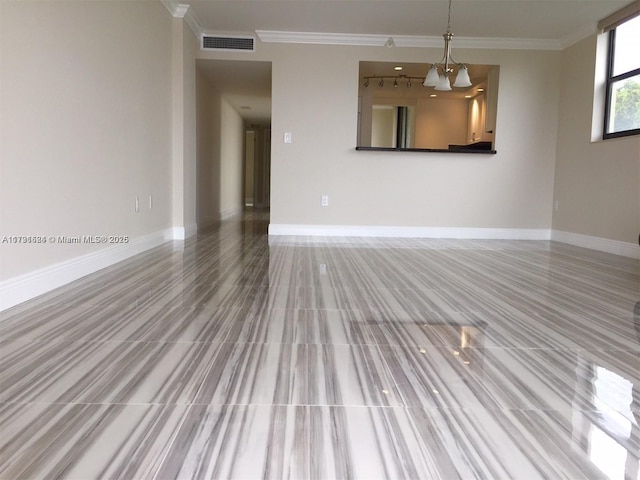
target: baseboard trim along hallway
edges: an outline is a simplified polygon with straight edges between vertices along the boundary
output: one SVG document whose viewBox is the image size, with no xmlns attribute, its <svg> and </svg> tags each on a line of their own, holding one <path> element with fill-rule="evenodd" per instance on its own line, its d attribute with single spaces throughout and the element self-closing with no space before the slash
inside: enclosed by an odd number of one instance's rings
<svg viewBox="0 0 640 480">
<path fill-rule="evenodd" d="M 0 311 L 7 309 L 72 282 L 85 276 L 103 269 L 134 256 L 161 245 L 166 242 L 175 239 L 175 228 L 161 231 L 135 238 L 128 243 L 115 245 L 71 259 L 6 280 L 0 283 Z"/>
<path fill-rule="evenodd" d="M 489 239 L 512 240 L 551 240 L 572 245 L 631 258 L 640 258 L 640 246 L 630 243 L 586 235 L 547 229 L 469 228 L 435 227 L 361 226 L 326 225 L 280 224 L 269 224 L 269 236 L 315 236 L 338 237 L 359 237 L 449 239 Z"/>
<path fill-rule="evenodd" d="M 640 246 L 628 242 L 624 242 L 598 237 L 568 232 L 553 230 L 551 234 L 551 239 L 563 243 L 622 256 L 633 258 L 640 259 Z"/>
<path fill-rule="evenodd" d="M 549 229 L 519 229 L 497 228 L 466 228 L 444 227 L 416 227 L 394 226 L 365 226 L 319 225 L 269 224 L 269 235 L 295 235 L 306 236 L 353 237 L 437 238 L 448 239 L 502 239 L 525 240 L 549 240 L 551 234 Z"/>
<path fill-rule="evenodd" d="M 437 227 L 355 226 L 327 225 L 269 224 L 269 236 L 332 237 L 452 239 L 505 240 L 550 240 L 631 258 L 640 258 L 640 247 L 631 243 L 561 231 L 544 229 L 461 228 Z M 186 228 L 176 227 L 134 239 L 128 244 L 115 246 L 65 261 L 0 283 L 0 311 L 26 301 L 126 259 L 172 240 L 183 240 L 196 234 L 197 228 L 195 224 Z"/>
</svg>

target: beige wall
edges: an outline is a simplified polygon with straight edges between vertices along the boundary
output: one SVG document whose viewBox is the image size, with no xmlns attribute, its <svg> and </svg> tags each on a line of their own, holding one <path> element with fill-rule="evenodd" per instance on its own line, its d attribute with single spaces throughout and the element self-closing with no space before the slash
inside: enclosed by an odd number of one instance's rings
<svg viewBox="0 0 640 480">
<path fill-rule="evenodd" d="M 245 131 L 243 119 L 224 98 L 207 77 L 200 70 L 196 70 L 197 124 L 197 200 L 196 204 L 198 228 L 204 228 L 237 211 L 243 207 L 243 183 L 245 139 Z"/>
<path fill-rule="evenodd" d="M 375 106 L 371 104 L 372 100 L 372 95 L 365 92 L 369 95 L 361 95 L 361 116 L 362 128 L 360 132 L 362 146 L 383 147 L 395 147 L 396 114 L 395 106 L 404 105 L 413 107 L 413 118 L 411 134 L 412 139 L 411 148 L 438 149 L 448 149 L 449 145 L 463 145 L 472 142 L 466 138 L 470 114 L 467 99 L 455 99 L 413 98 L 405 99 L 401 98 L 375 99 Z"/>
<path fill-rule="evenodd" d="M 553 229 L 636 244 L 640 230 L 640 136 L 591 142 L 592 101 L 594 89 L 594 74 L 596 62 L 596 36 L 592 36 L 566 49 L 562 55 L 561 98 L 559 116 L 557 158 L 555 176 L 554 197 L 558 207 L 553 217 Z M 600 110 L 602 106 L 596 105 L 596 109 Z"/>
<path fill-rule="evenodd" d="M 640 146 L 638 137 L 590 143 L 595 39 L 584 40 L 563 52 L 456 49 L 456 57 L 470 63 L 501 65 L 495 145 L 497 155 L 355 152 L 359 61 L 364 60 L 420 62 L 439 56 L 440 49 L 357 47 L 259 43 L 257 53 L 199 52 L 196 38 L 181 20 L 172 19 L 160 2 L 2 2 L 0 76 L 1 235 L 65 235 L 120 234 L 136 238 L 171 227 L 188 228 L 196 222 L 196 182 L 215 184 L 219 157 L 220 192 L 219 203 L 202 191 L 197 203 L 210 205 L 197 213 L 204 221 L 241 207 L 244 128 L 238 112 L 209 90 L 211 128 L 220 132 L 219 140 L 203 146 L 196 138 L 196 58 L 272 61 L 272 114 L 271 223 L 279 224 L 454 227 L 536 228 L 555 229 L 635 243 L 640 225 Z M 0 245 L 1 279 L 7 279 L 100 249 L 100 245 Z M 195 179 L 201 155 L 213 158 L 207 179 Z M 293 132 L 293 144 L 281 142 L 285 131 Z M 330 207 L 320 207 L 321 195 L 330 196 Z M 135 196 L 140 198 L 140 213 L 134 213 Z M 552 220 L 554 198 L 559 207 Z M 153 208 L 149 209 L 148 196 L 153 195 Z"/>
<path fill-rule="evenodd" d="M 255 170 L 254 168 L 256 153 L 256 131 L 246 131 L 245 144 L 245 158 L 244 181 L 244 192 L 245 204 L 254 205 L 254 185 L 255 181 L 254 174 Z"/>
<path fill-rule="evenodd" d="M 0 27 L 0 88 L 1 235 L 126 235 L 135 238 L 171 227 L 171 97 L 171 17 L 160 2 L 6 2 L 2 1 Z M 0 245 L 0 275 L 3 280 L 104 248 L 100 245 L 48 245 Z M 135 196 L 140 198 L 140 212 L 134 212 Z M 153 195 L 153 208 L 149 210 L 148 195 Z"/>
<path fill-rule="evenodd" d="M 417 103 L 415 148 L 448 149 L 449 145 L 463 145 L 468 143 L 466 138 L 468 119 L 468 100 L 437 99 L 419 99 Z"/>
<path fill-rule="evenodd" d="M 277 224 L 455 227 L 550 228 L 559 90 L 560 52 L 457 50 L 456 57 L 472 63 L 501 65 L 496 145 L 497 155 L 363 152 L 355 151 L 359 60 L 402 61 L 420 61 L 438 54 L 424 49 L 396 49 L 307 45 L 262 45 L 258 46 L 261 58 L 273 60 L 273 125 L 271 223 Z M 285 131 L 293 132 L 293 144 L 283 144 L 282 138 Z M 330 195 L 330 207 L 321 207 L 321 195 Z"/>
<path fill-rule="evenodd" d="M 224 217 L 243 208 L 243 171 L 245 134 L 244 123 L 238 112 L 223 98 L 221 102 L 221 142 L 220 146 L 221 170 L 221 212 Z"/>
<path fill-rule="evenodd" d="M 255 177 L 254 186 L 254 205 L 259 208 L 269 206 L 269 182 L 270 160 L 270 129 L 266 126 L 261 126 L 256 130 L 255 135 L 256 139 L 255 146 L 254 173 Z"/>
<path fill-rule="evenodd" d="M 221 97 L 219 93 L 211 84 L 201 71 L 197 69 L 197 156 L 197 191 L 196 216 L 198 228 L 205 228 L 220 220 L 221 164 L 220 160 L 221 122 L 220 116 L 221 106 Z"/>
<path fill-rule="evenodd" d="M 191 234 L 195 234 L 196 218 L 196 204 L 197 186 L 196 174 L 197 170 L 196 147 L 196 55 L 198 48 L 198 39 L 184 21 L 180 20 L 183 24 L 184 32 L 184 91 L 185 104 L 184 127 L 184 190 L 185 194 L 183 198 L 184 206 L 184 224 L 187 229 L 191 228 Z"/>
<path fill-rule="evenodd" d="M 441 53 L 438 49 L 359 47 L 258 43 L 256 54 L 198 52 L 198 58 L 272 61 L 272 129 L 271 224 L 455 227 L 532 228 L 550 229 L 551 225 L 557 118 L 560 87 L 559 72 L 561 53 L 553 51 L 535 51 L 458 49 L 455 57 L 471 63 L 500 65 L 500 86 L 495 144 L 498 153 L 494 155 L 371 152 L 355 151 L 358 101 L 358 73 L 360 60 L 422 62 Z M 281 139 L 286 131 L 292 132 L 294 142 L 285 145 Z M 330 207 L 321 207 L 321 195 L 329 195 Z"/>
<path fill-rule="evenodd" d="M 196 87 L 196 52 L 198 48 L 197 39 L 189 27 L 182 18 L 172 18 L 172 27 L 172 149 L 172 222 L 174 227 L 184 232 L 188 236 L 195 233 L 196 229 Z"/>
<path fill-rule="evenodd" d="M 385 106 L 383 107 L 376 107 L 372 108 L 371 115 L 372 120 L 371 125 L 371 147 L 395 147 L 395 139 L 396 119 L 395 108 L 392 106 Z"/>
</svg>

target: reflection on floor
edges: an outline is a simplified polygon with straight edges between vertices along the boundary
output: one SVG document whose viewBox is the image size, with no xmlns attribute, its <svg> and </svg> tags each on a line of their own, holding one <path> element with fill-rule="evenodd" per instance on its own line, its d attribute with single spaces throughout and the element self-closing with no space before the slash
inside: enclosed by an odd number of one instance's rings
<svg viewBox="0 0 640 480">
<path fill-rule="evenodd" d="M 252 212 L 181 244 L 170 243 L 0 314 L 0 479 L 35 478 L 220 478 L 337 478 L 640 479 L 640 285 L 638 261 L 550 242 L 266 237 L 268 218 Z"/>
</svg>

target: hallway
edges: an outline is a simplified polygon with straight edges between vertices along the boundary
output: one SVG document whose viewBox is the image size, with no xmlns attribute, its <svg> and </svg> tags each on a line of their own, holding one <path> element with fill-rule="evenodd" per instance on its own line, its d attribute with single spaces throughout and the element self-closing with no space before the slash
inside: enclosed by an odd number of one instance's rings
<svg viewBox="0 0 640 480">
<path fill-rule="evenodd" d="M 225 479 L 284 478 L 435 479 L 640 478 L 640 319 L 633 310 L 640 297 L 639 263 L 635 260 L 546 241 L 267 237 L 268 212 L 248 211 L 186 241 L 169 243 L 0 314 L 0 478 L 182 478 Z"/>
</svg>

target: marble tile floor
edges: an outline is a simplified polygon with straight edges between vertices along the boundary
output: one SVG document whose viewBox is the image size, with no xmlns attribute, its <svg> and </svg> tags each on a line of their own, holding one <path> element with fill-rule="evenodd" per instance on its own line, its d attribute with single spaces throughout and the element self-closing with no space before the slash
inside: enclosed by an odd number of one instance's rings
<svg viewBox="0 0 640 480">
<path fill-rule="evenodd" d="M 307 238 L 267 236 L 268 213 L 248 212 L 185 242 L 166 244 L 0 314 L 0 479 L 8 479 L 400 479 L 640 479 L 640 277 L 639 261 L 544 241 Z"/>
</svg>

